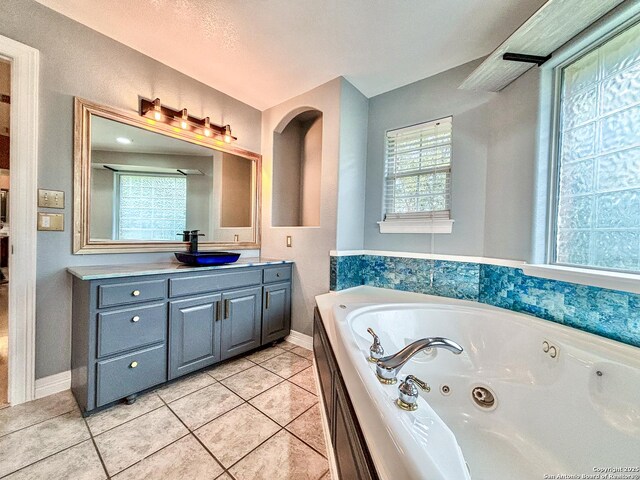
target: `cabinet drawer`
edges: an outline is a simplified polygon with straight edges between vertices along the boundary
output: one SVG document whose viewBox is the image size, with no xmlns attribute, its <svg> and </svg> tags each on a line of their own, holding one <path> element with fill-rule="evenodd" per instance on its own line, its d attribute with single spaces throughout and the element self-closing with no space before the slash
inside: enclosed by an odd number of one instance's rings
<svg viewBox="0 0 640 480">
<path fill-rule="evenodd" d="M 265 268 L 263 272 L 263 282 L 266 283 L 279 282 L 286 281 L 291 279 L 291 266 L 285 266 L 283 267 L 269 268 Z"/>
<path fill-rule="evenodd" d="M 97 406 L 101 406 L 166 381 L 166 348 L 164 344 L 140 350 L 111 359 L 98 362 L 97 367 L 97 383 L 96 402 Z"/>
<path fill-rule="evenodd" d="M 166 336 L 167 312 L 167 304 L 161 303 L 155 305 L 136 307 L 121 310 L 98 313 L 98 357 L 101 357 L 164 341 Z"/>
<path fill-rule="evenodd" d="M 157 300 L 164 299 L 166 290 L 166 280 L 150 280 L 152 281 L 133 282 L 103 285 L 98 286 L 98 306 L 99 308 Z"/>
<path fill-rule="evenodd" d="M 176 297 L 218 291 L 223 289 L 228 290 L 240 287 L 261 284 L 261 270 L 252 270 L 244 272 L 223 273 L 185 277 L 185 276 L 169 279 L 169 290 L 170 297 Z"/>
</svg>

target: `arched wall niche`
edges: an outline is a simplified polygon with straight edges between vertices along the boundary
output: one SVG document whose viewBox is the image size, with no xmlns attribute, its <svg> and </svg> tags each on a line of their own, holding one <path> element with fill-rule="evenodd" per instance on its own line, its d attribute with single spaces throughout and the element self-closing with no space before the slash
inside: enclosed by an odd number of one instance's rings
<svg viewBox="0 0 640 480">
<path fill-rule="evenodd" d="M 292 111 L 283 118 L 274 130 L 273 149 L 272 227 L 319 227 L 320 225 L 323 118 L 322 112 L 312 107 L 302 107 Z"/>
</svg>

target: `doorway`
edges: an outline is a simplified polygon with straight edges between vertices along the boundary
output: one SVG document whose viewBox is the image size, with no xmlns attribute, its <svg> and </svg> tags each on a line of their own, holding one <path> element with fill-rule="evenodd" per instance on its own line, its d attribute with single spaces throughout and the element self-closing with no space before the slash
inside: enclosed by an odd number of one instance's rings
<svg viewBox="0 0 640 480">
<path fill-rule="evenodd" d="M 9 212 L 10 168 L 10 118 L 11 62 L 0 58 L 0 408 L 8 405 L 9 349 L 8 301 L 9 297 L 9 233 L 10 229 Z"/>
</svg>

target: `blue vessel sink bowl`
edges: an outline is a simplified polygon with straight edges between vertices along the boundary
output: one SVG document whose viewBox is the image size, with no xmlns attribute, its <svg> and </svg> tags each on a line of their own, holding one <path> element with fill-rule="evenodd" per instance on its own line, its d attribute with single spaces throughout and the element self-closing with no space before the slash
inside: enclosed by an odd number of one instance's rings
<svg viewBox="0 0 640 480">
<path fill-rule="evenodd" d="M 176 252 L 175 255 L 178 260 L 182 263 L 194 266 L 207 266 L 227 264 L 236 262 L 241 255 L 237 253 L 227 252 L 200 252 L 196 253 L 180 252 Z"/>
</svg>

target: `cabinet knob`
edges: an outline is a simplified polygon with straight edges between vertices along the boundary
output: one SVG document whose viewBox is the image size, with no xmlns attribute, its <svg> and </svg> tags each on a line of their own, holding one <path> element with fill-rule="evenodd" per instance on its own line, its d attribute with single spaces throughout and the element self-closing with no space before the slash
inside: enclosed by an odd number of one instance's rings
<svg viewBox="0 0 640 480">
<path fill-rule="evenodd" d="M 280 273 L 276 273 L 276 277 L 278 277 L 278 278 L 282 275 Z"/>
<path fill-rule="evenodd" d="M 138 366 L 138 362 L 137 361 L 133 361 L 129 366 L 131 368 L 136 368 Z"/>
<path fill-rule="evenodd" d="M 135 323 L 139 321 L 140 319 L 140 317 L 136 315 L 137 316 L 132 317 L 131 321 Z"/>
<path fill-rule="evenodd" d="M 132 293 L 133 296 L 136 297 L 140 295 L 140 291 L 138 290 L 134 290 Z"/>
</svg>

